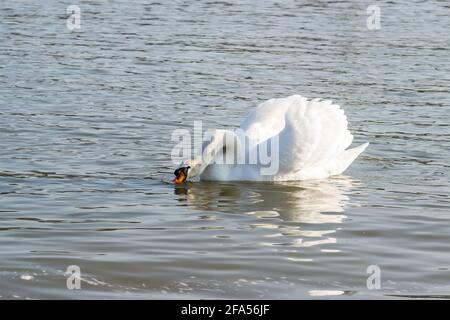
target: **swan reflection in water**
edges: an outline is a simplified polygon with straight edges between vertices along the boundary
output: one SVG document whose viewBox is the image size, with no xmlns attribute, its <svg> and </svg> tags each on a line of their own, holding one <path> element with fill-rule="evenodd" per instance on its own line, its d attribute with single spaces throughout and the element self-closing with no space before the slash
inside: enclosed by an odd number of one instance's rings
<svg viewBox="0 0 450 320">
<path fill-rule="evenodd" d="M 218 182 L 187 183 L 176 187 L 175 192 L 180 202 L 185 202 L 186 206 L 194 208 L 198 210 L 252 215 L 259 218 L 278 218 L 280 222 L 292 226 L 292 222 L 298 223 L 295 225 L 310 224 L 341 224 L 346 217 L 343 213 L 350 200 L 348 194 L 361 183 L 344 175 L 334 178 L 325 180 L 266 183 L 260 182 L 255 183 L 245 182 L 228 183 Z"/>
</svg>

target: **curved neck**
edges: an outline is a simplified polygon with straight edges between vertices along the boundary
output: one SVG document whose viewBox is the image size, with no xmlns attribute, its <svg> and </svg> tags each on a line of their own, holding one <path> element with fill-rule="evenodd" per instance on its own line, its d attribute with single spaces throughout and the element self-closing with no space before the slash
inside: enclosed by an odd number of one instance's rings
<svg viewBox="0 0 450 320">
<path fill-rule="evenodd" d="M 233 164 L 240 163 L 243 154 L 240 140 L 234 132 L 227 130 L 216 130 L 209 141 L 203 143 L 201 152 L 195 157 L 200 166 L 198 174 L 199 175 L 210 165 L 214 163 L 221 164 Z"/>
</svg>

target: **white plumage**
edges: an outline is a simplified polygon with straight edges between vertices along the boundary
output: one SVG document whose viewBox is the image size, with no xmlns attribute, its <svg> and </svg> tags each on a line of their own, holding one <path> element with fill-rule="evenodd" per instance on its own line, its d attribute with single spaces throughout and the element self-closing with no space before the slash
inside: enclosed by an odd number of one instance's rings
<svg viewBox="0 0 450 320">
<path fill-rule="evenodd" d="M 188 179 L 199 175 L 201 179 L 226 181 L 239 180 L 262 181 L 280 181 L 320 179 L 343 173 L 348 167 L 368 145 L 367 143 L 351 149 L 347 149 L 351 144 L 353 137 L 348 128 L 347 118 L 339 105 L 334 104 L 330 101 L 317 99 L 309 100 L 299 95 L 294 95 L 286 98 L 271 99 L 261 104 L 247 116 L 240 127 L 251 143 L 246 143 L 241 136 L 229 130 L 217 130 L 210 142 L 205 143 L 202 151 L 195 159 L 183 161 L 181 166 L 189 166 Z M 276 139 L 279 144 L 278 169 L 276 173 L 268 175 L 261 175 L 263 164 L 259 161 L 255 164 L 214 164 L 217 157 L 222 156 L 222 152 L 244 153 L 247 157 L 254 148 L 266 142 L 269 139 Z M 244 145 L 244 151 L 236 151 L 237 148 L 229 148 L 226 141 L 225 136 L 232 137 L 237 145 Z"/>
</svg>

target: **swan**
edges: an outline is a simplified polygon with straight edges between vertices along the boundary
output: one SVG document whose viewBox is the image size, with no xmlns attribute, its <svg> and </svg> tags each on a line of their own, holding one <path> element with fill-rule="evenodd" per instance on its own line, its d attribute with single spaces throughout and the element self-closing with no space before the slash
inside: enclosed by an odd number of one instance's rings
<svg viewBox="0 0 450 320">
<path fill-rule="evenodd" d="M 174 172 L 175 178 L 172 182 L 177 185 L 198 176 L 201 180 L 228 181 L 289 181 L 322 179 L 343 173 L 358 156 L 365 150 L 369 143 L 365 143 L 354 148 L 347 149 L 354 138 L 348 129 L 348 123 L 343 108 L 329 100 L 314 99 L 310 100 L 300 95 L 293 95 L 288 97 L 271 99 L 261 104 L 250 112 L 237 130 L 215 130 L 208 141 L 204 142 L 194 158 L 183 160 Z M 266 150 L 266 156 L 262 156 L 261 150 Z M 223 162 L 224 157 L 233 161 Z M 270 152 L 271 158 L 266 157 Z"/>
</svg>

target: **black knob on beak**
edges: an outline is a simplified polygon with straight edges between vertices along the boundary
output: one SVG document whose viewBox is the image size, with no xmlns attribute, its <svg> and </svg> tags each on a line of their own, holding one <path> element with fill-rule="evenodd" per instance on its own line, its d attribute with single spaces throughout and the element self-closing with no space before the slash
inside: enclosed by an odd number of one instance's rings
<svg viewBox="0 0 450 320">
<path fill-rule="evenodd" d="M 174 171 L 174 175 L 176 176 L 180 176 L 178 175 L 183 174 L 187 176 L 188 170 L 189 169 L 191 168 L 188 166 L 186 167 L 182 167 L 178 168 Z"/>
</svg>

